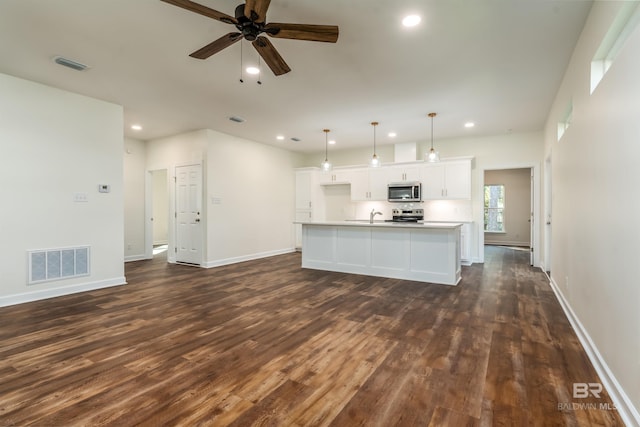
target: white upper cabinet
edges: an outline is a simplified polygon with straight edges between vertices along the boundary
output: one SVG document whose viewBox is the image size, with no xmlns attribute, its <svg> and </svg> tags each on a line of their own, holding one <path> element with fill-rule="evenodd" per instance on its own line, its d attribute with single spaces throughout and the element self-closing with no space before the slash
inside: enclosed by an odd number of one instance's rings
<svg viewBox="0 0 640 427">
<path fill-rule="evenodd" d="M 420 171 L 423 166 L 407 165 L 403 165 L 399 166 L 392 166 L 387 169 L 387 177 L 388 183 L 407 182 L 411 182 L 420 181 L 421 177 Z"/>
<path fill-rule="evenodd" d="M 471 199 L 471 160 L 461 160 L 459 161 L 448 161 L 435 164 L 426 165 L 421 171 L 421 176 L 420 180 L 422 184 L 423 200 L 456 199 Z"/>
<path fill-rule="evenodd" d="M 353 171 L 351 185 L 351 201 L 372 201 L 387 200 L 387 174 L 384 168 L 371 169 L 359 169 Z"/>
<path fill-rule="evenodd" d="M 320 185 L 330 185 L 347 184 L 351 183 L 353 171 L 353 169 L 335 169 L 327 172 L 323 171 L 318 172 L 319 176 L 319 181 Z"/>
<path fill-rule="evenodd" d="M 351 201 L 387 201 L 387 187 L 389 183 L 408 182 L 421 182 L 423 200 L 459 199 L 471 199 L 471 157 L 453 160 L 444 160 L 439 163 L 432 164 L 423 162 L 410 163 L 395 165 L 387 165 L 377 168 L 349 167 L 341 167 L 328 172 L 321 171 L 316 168 L 301 169 L 296 171 L 296 209 L 313 209 L 314 197 L 318 197 L 319 191 L 319 185 L 330 185 L 349 184 L 351 188 Z M 322 198 L 315 200 L 322 202 Z"/>
</svg>

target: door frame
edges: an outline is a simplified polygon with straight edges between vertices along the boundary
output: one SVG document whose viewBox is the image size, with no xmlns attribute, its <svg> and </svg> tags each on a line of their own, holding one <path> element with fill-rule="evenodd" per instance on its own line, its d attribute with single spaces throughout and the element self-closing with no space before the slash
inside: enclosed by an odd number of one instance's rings
<svg viewBox="0 0 640 427">
<path fill-rule="evenodd" d="M 153 225 L 152 221 L 153 211 L 152 182 L 151 172 L 158 170 L 167 170 L 168 220 L 168 235 L 167 258 L 167 263 L 176 263 L 176 197 L 175 192 L 176 174 L 176 167 L 200 165 L 201 169 L 202 213 L 202 261 L 201 266 L 206 258 L 205 250 L 206 244 L 206 216 L 205 181 L 205 172 L 203 162 L 197 161 L 192 161 L 188 162 L 183 162 L 148 170 L 145 176 L 145 259 L 153 259 Z"/>
<path fill-rule="evenodd" d="M 532 209 L 533 215 L 532 219 L 533 223 L 532 228 L 536 232 L 531 235 L 531 243 L 533 250 L 533 266 L 540 267 L 540 189 L 540 164 L 535 163 L 521 163 L 490 165 L 486 165 L 478 169 L 479 176 L 477 188 L 478 199 L 476 203 L 478 207 L 475 220 L 478 225 L 477 229 L 478 253 L 478 262 L 484 263 L 484 212 L 483 199 L 485 180 L 485 171 L 492 170 L 517 169 L 531 169 L 533 176 L 533 204 Z"/>
<path fill-rule="evenodd" d="M 145 259 L 153 259 L 153 173 L 159 171 L 165 171 L 167 179 L 166 182 L 166 189 L 168 198 L 171 199 L 170 172 L 169 168 L 146 169 L 145 180 Z M 170 212 L 170 206 L 167 206 L 167 209 L 169 217 L 169 224 L 171 219 Z M 168 232 L 168 240 L 170 240 L 170 224 L 169 227 Z"/>
<path fill-rule="evenodd" d="M 545 211 L 544 216 L 544 254 L 543 269 L 548 275 L 551 271 L 552 247 L 552 230 L 553 194 L 552 190 L 553 186 L 552 161 L 552 152 L 551 150 L 545 160 L 544 177 L 544 197 L 545 201 L 544 206 Z"/>
<path fill-rule="evenodd" d="M 177 211 L 177 169 L 183 167 L 199 166 L 200 170 L 200 210 L 201 214 L 200 227 L 200 257 L 199 262 L 194 264 L 188 262 L 184 264 L 202 267 L 205 261 L 206 231 L 206 201 L 204 187 L 204 168 L 202 162 L 187 162 L 173 165 L 173 169 L 172 183 L 171 187 L 173 196 L 170 201 L 172 211 L 170 214 L 170 229 L 173 233 L 171 243 L 168 248 L 173 263 L 177 263 L 177 236 L 178 232 Z"/>
</svg>

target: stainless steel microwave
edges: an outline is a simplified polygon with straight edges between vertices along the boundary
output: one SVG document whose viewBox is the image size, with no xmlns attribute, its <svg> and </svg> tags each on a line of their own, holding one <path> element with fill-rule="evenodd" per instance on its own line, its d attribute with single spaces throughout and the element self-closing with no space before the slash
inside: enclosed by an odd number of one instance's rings
<svg viewBox="0 0 640 427">
<path fill-rule="evenodd" d="M 422 202 L 421 182 L 403 182 L 401 183 L 392 183 L 388 184 L 388 202 Z"/>
</svg>

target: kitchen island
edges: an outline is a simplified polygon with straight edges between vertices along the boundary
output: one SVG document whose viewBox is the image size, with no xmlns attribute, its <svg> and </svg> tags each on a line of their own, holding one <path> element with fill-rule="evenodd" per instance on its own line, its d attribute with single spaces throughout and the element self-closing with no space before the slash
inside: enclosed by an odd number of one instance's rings
<svg viewBox="0 0 640 427">
<path fill-rule="evenodd" d="M 299 222 L 302 226 L 302 267 L 306 268 L 409 280 L 450 285 L 456 285 L 461 277 L 460 242 L 460 233 L 461 223 L 401 223 L 378 221 L 326 221 L 322 222 Z"/>
</svg>

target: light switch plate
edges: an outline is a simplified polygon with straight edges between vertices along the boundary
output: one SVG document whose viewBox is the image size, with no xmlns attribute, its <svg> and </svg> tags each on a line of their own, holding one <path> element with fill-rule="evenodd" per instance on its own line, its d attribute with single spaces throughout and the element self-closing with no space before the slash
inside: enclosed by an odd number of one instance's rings
<svg viewBox="0 0 640 427">
<path fill-rule="evenodd" d="M 77 192 L 79 193 L 74 193 L 74 194 L 73 198 L 74 202 L 88 202 L 88 195 L 87 193 Z"/>
</svg>

